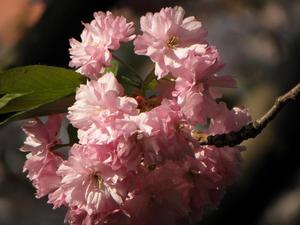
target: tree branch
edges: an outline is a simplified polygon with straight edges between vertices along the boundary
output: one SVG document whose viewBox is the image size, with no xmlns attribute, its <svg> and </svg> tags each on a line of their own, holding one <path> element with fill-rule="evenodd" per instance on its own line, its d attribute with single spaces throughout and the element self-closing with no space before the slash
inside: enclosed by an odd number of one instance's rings
<svg viewBox="0 0 300 225">
<path fill-rule="evenodd" d="M 300 96 L 300 82 L 296 86 L 283 95 L 278 97 L 275 101 L 272 107 L 260 118 L 250 123 L 243 127 L 238 131 L 233 131 L 228 133 L 213 135 L 208 135 L 203 133 L 199 131 L 192 131 L 191 136 L 201 144 L 199 145 L 213 145 L 218 147 L 231 146 L 235 146 L 246 140 L 250 138 L 254 138 L 267 126 L 270 121 L 272 121 L 282 108 L 295 99 Z"/>
</svg>

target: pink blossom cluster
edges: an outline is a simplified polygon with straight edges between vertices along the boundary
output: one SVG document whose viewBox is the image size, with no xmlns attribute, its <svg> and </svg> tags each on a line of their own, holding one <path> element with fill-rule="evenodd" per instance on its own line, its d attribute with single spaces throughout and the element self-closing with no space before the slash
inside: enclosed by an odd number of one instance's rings
<svg viewBox="0 0 300 225">
<path fill-rule="evenodd" d="M 186 131 L 201 126 L 204 134 L 215 134 L 236 131 L 249 122 L 250 118 L 247 110 L 238 108 L 228 109 L 225 103 L 221 102 L 222 88 L 234 88 L 237 82 L 231 77 L 216 74 L 223 66 L 216 48 L 208 44 L 205 39 L 206 33 L 200 22 L 193 17 L 184 17 L 185 11 L 180 7 L 170 7 L 153 14 L 148 12 L 140 21 L 142 34 L 134 36 L 133 23 L 127 23 L 124 17 L 115 17 L 109 12 L 105 13 L 101 12 L 93 14 L 95 18 L 90 24 L 86 24 L 81 37 L 81 42 L 74 39 L 70 40 L 71 65 L 89 78 L 86 83 L 77 89 L 75 103 L 69 109 L 67 117 L 70 122 L 78 131 L 79 143 L 72 145 L 67 158 L 57 152 L 60 142 L 59 135 L 61 116 L 53 115 L 44 123 L 39 120 L 28 122 L 23 128 L 28 136 L 22 150 L 29 153 L 24 167 L 37 190 L 37 197 L 48 196 L 48 201 L 56 208 L 63 206 L 68 208 L 65 221 L 72 225 L 93 225 L 97 224 L 120 225 L 175 225 L 199 219 L 205 210 L 217 206 L 227 186 L 233 183 L 240 173 L 242 146 L 230 147 L 200 146 Z M 155 65 L 155 74 L 157 78 L 157 84 L 154 88 L 155 95 L 145 96 L 141 94 L 129 96 L 112 72 L 105 73 L 103 69 L 110 65 L 113 51 L 119 48 L 121 42 L 133 41 L 135 54 L 149 56 Z"/>
</svg>

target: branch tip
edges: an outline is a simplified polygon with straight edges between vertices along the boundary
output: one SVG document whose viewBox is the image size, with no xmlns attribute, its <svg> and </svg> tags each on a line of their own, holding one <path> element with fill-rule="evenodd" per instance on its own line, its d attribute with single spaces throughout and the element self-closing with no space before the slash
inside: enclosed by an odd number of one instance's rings
<svg viewBox="0 0 300 225">
<path fill-rule="evenodd" d="M 191 137 L 197 141 L 201 145 L 213 145 L 217 147 L 231 146 L 235 146 L 250 138 L 254 138 L 267 126 L 269 122 L 273 120 L 280 110 L 290 102 L 295 100 L 296 98 L 300 96 L 300 81 L 297 85 L 283 95 L 278 97 L 275 101 L 271 108 L 260 118 L 247 124 L 237 131 L 232 131 L 228 133 L 212 135 L 209 135 L 196 130 L 191 131 Z"/>
</svg>

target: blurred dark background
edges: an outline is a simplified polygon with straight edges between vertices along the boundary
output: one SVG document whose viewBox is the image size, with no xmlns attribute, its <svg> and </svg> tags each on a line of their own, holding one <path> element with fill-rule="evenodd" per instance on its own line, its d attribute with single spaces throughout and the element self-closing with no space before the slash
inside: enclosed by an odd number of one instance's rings
<svg viewBox="0 0 300 225">
<path fill-rule="evenodd" d="M 226 91 L 226 98 L 234 105 L 243 105 L 250 109 L 253 118 L 258 118 L 272 105 L 275 98 L 299 82 L 300 72 L 299 66 L 300 56 L 300 1 L 292 0 L 243 1 L 239 0 L 160 0 L 152 1 L 130 0 L 108 1 L 94 0 L 90 1 L 82 0 L 0 0 L 0 70 L 12 67 L 33 64 L 42 64 L 67 67 L 69 59 L 68 52 L 68 38 L 73 37 L 78 38 L 83 28 L 80 21 L 89 22 L 94 11 L 110 10 L 117 14 L 125 15 L 129 20 L 135 21 L 137 31 L 139 17 L 148 11 L 158 11 L 161 7 L 179 5 L 185 8 L 187 15 L 193 15 L 202 21 L 209 34 L 208 39 L 211 44 L 216 45 L 226 66 L 222 73 L 235 75 L 239 84 L 239 90 Z M 258 138 L 244 142 L 249 151 L 243 153 L 245 163 L 241 177 L 236 184 L 229 188 L 219 208 L 207 213 L 200 224 L 205 225 L 300 225 L 300 165 L 299 130 L 300 102 L 298 100 L 285 108 L 271 125 L 270 124 Z M 21 122 L 14 122 L 0 128 L 0 225 L 63 225 L 64 210 L 52 210 L 50 205 L 46 204 L 46 199 L 38 200 L 34 198 L 34 190 L 22 171 L 25 155 L 18 150 L 25 138 L 20 129 Z M 147 68 L 149 63 L 140 67 Z"/>
</svg>

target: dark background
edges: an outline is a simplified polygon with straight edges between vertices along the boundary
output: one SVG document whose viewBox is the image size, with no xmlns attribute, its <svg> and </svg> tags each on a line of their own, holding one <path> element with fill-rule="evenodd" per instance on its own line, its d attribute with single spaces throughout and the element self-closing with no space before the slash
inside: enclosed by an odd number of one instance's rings
<svg viewBox="0 0 300 225">
<path fill-rule="evenodd" d="M 216 45 L 226 66 L 222 73 L 235 75 L 239 83 L 239 89 L 226 92 L 226 98 L 234 105 L 243 105 L 250 109 L 253 118 L 258 118 L 272 105 L 275 98 L 299 82 L 300 42 L 300 2 L 295 0 L 269 1 L 209 0 L 179 1 L 163 0 L 159 1 L 123 0 L 116 1 L 86 0 L 50 0 L 46 1 L 14 0 L 0 0 L 0 70 L 12 67 L 33 64 L 42 64 L 67 67 L 69 61 L 68 48 L 68 40 L 71 36 L 78 39 L 83 27 L 80 21 L 89 22 L 92 18 L 92 12 L 110 10 L 117 14 L 123 14 L 130 20 L 135 21 L 137 31 L 139 17 L 148 11 L 157 12 L 161 7 L 179 5 L 183 6 L 189 16 L 193 15 L 203 22 L 204 27 L 209 31 L 208 39 L 211 44 Z M 300 104 L 298 100 L 285 108 L 271 125 L 267 127 L 258 138 L 244 142 L 248 149 L 243 155 L 245 160 L 242 175 L 236 184 L 229 188 L 219 208 L 207 213 L 200 224 L 205 225 L 300 225 L 300 183 L 299 112 Z M 51 210 L 51 206 L 46 203 L 46 199 L 38 200 L 34 198 L 34 189 L 21 171 L 26 156 L 18 150 L 25 138 L 20 129 L 21 122 L 15 122 L 0 128 L 0 225 L 63 225 L 64 210 Z M 141 64 L 139 68 L 147 68 L 148 64 Z"/>
</svg>

